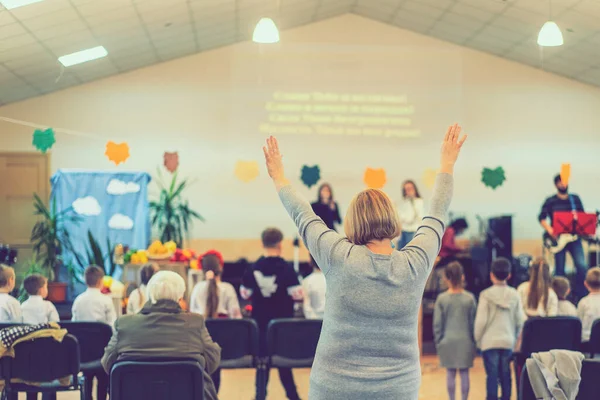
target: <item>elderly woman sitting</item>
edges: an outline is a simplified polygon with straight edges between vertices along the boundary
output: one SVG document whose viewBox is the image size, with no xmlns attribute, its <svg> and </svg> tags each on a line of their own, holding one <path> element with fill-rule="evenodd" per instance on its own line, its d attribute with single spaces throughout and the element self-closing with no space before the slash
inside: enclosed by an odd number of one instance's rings
<svg viewBox="0 0 600 400">
<path fill-rule="evenodd" d="M 219 365 L 221 349 L 218 344 L 214 343 L 206 328 L 204 319 L 201 315 L 189 313 L 182 310 L 178 303 L 185 293 L 185 282 L 181 276 L 171 271 L 159 271 L 148 281 L 147 290 L 149 300 L 138 314 L 124 316 L 118 319 L 114 326 L 114 334 L 105 350 L 101 363 L 108 374 L 116 361 L 127 361 L 163 358 L 195 359 L 201 364 L 204 370 L 204 378 L 205 396 L 207 400 L 217 399 L 217 395 L 212 381 L 209 374 L 213 373 Z"/>
</svg>

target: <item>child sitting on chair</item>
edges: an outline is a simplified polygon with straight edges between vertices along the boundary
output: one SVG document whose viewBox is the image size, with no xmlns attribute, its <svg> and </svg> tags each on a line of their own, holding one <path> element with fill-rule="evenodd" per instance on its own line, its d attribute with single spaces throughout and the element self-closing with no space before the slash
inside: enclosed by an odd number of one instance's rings
<svg viewBox="0 0 600 400">
<path fill-rule="evenodd" d="M 155 263 L 145 264 L 140 270 L 141 283 L 140 287 L 134 290 L 129 297 L 127 304 L 126 313 L 129 314 L 136 314 L 143 308 L 145 304 L 148 300 L 147 289 L 147 285 L 150 280 L 155 273 L 159 271 L 159 266 Z"/>
<path fill-rule="evenodd" d="M 74 301 L 72 308 L 72 321 L 94 321 L 106 323 L 112 327 L 116 319 L 116 311 L 112 300 L 110 296 L 101 293 L 102 282 L 104 277 L 104 272 L 100 267 L 92 265 L 87 267 L 84 274 L 87 290 L 78 296 Z"/>
<path fill-rule="evenodd" d="M 21 306 L 23 318 L 23 322 L 27 324 L 38 324 L 52 322 L 59 322 L 59 316 L 56 308 L 53 303 L 44 299 L 48 296 L 48 283 L 46 278 L 38 274 L 33 274 L 26 277 L 23 283 L 24 288 L 29 297 Z"/>
<path fill-rule="evenodd" d="M 558 276 L 553 279 L 552 283 L 552 287 L 556 294 L 558 298 L 558 311 L 557 316 L 568 316 L 577 317 L 577 309 L 567 298 L 571 291 L 570 284 L 569 280 L 566 277 Z"/>
<path fill-rule="evenodd" d="M 0 322 L 5 323 L 22 323 L 22 314 L 21 307 L 17 299 L 16 299 L 9 294 L 14 290 L 15 284 L 15 273 L 13 268 L 0 263 Z"/>
<path fill-rule="evenodd" d="M 590 293 L 580 300 L 577 309 L 577 313 L 582 323 L 582 346 L 585 349 L 590 339 L 592 327 L 595 320 L 600 319 L 600 267 L 594 267 L 588 270 L 584 284 Z"/>
</svg>

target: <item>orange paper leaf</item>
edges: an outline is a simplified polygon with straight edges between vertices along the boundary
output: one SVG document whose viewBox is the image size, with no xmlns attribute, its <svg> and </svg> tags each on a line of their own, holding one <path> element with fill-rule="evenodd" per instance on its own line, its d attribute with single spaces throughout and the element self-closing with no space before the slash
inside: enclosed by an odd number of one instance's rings
<svg viewBox="0 0 600 400">
<path fill-rule="evenodd" d="M 386 182 L 386 174 L 385 170 L 381 168 L 379 169 L 373 169 L 369 167 L 365 170 L 364 178 L 364 182 L 368 188 L 375 189 L 379 189 L 383 188 Z"/>
<path fill-rule="evenodd" d="M 129 157 L 129 148 L 128 144 L 124 142 L 117 144 L 111 141 L 106 144 L 106 149 L 105 154 L 109 160 L 113 162 L 117 165 L 121 163 L 126 161 Z"/>
<path fill-rule="evenodd" d="M 571 171 L 571 167 L 570 163 L 565 163 L 561 165 L 561 169 L 560 174 L 561 182 L 566 186 L 568 185 L 570 177 Z"/>
</svg>

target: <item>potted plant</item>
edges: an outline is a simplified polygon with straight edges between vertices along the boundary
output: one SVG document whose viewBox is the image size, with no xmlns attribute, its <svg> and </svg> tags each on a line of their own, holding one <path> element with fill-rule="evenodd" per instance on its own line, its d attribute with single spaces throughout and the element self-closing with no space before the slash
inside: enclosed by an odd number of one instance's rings
<svg viewBox="0 0 600 400">
<path fill-rule="evenodd" d="M 194 219 L 204 221 L 203 217 L 189 207 L 188 201 L 184 199 L 182 194 L 184 190 L 188 185 L 188 181 L 184 179 L 179 182 L 177 180 L 177 172 L 174 173 L 169 186 L 163 185 L 162 176 L 159 169 L 159 178 L 158 182 L 161 189 L 158 201 L 150 201 L 151 220 L 152 225 L 159 233 L 160 240 L 164 243 L 171 241 L 175 242 L 178 248 L 182 248 L 183 244 L 184 236 L 187 236 L 189 229 Z"/>
<path fill-rule="evenodd" d="M 36 259 L 37 263 L 49 281 L 48 286 L 48 300 L 55 302 L 64 302 L 66 299 L 66 292 L 68 283 L 58 281 L 60 269 L 63 265 L 62 253 L 64 249 L 72 251 L 71 239 L 65 225 L 67 222 L 74 223 L 79 223 L 81 220 L 79 216 L 75 214 L 71 207 L 64 210 L 58 211 L 56 203 L 53 198 L 50 202 L 50 207 L 47 207 L 39 196 L 34 193 L 34 215 L 41 217 L 33 227 L 30 239 Z M 72 280 L 74 274 L 69 274 Z"/>
</svg>

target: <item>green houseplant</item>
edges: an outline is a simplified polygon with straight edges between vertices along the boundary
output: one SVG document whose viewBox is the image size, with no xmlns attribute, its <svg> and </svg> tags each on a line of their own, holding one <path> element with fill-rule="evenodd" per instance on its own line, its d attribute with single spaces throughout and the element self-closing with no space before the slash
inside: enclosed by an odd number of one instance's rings
<svg viewBox="0 0 600 400">
<path fill-rule="evenodd" d="M 33 246 L 33 250 L 36 255 L 36 265 L 49 280 L 48 288 L 49 292 L 48 299 L 57 302 L 65 301 L 66 295 L 67 283 L 62 282 L 58 282 L 59 273 L 60 269 L 63 264 L 62 256 L 63 248 L 72 251 L 71 239 L 69 233 L 65 227 L 65 223 L 69 222 L 74 223 L 79 223 L 82 219 L 74 213 L 72 207 L 57 212 L 57 207 L 56 202 L 52 199 L 48 208 L 38 195 L 34 193 L 34 214 L 40 218 L 33 227 L 30 239 Z M 69 274 L 73 280 L 73 274 Z"/>
<path fill-rule="evenodd" d="M 184 179 L 178 182 L 177 179 L 178 174 L 175 172 L 168 186 L 164 185 L 161 174 L 159 169 L 159 185 L 161 189 L 158 201 L 150 201 L 151 220 L 152 226 L 158 231 L 160 240 L 164 243 L 170 241 L 174 241 L 180 249 L 183 245 L 184 236 L 187 236 L 190 227 L 194 219 L 204 221 L 203 217 L 189 207 L 188 201 L 184 199 L 182 194 L 184 190 L 189 184 L 188 180 Z"/>
</svg>

